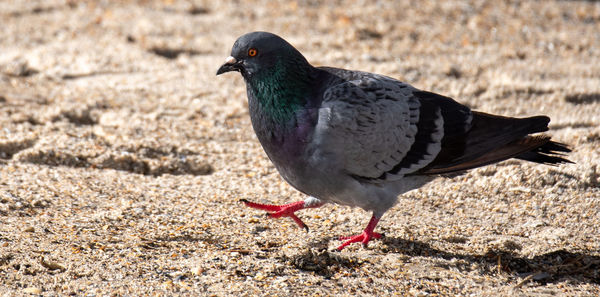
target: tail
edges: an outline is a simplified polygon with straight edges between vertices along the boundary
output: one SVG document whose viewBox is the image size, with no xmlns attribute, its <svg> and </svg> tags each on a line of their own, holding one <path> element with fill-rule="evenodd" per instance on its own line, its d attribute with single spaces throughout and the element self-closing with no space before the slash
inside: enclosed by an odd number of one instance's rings
<svg viewBox="0 0 600 297">
<path fill-rule="evenodd" d="M 571 150 L 564 144 L 552 141 L 549 135 L 529 135 L 547 131 L 550 119 L 545 116 L 538 116 L 526 118 L 514 118 L 498 116 L 479 112 L 472 112 L 473 117 L 471 128 L 466 133 L 442 140 L 442 149 L 437 158 L 430 164 L 415 174 L 444 174 L 458 172 L 487 165 L 509 159 L 514 158 L 545 164 L 573 163 L 563 157 Z"/>
<path fill-rule="evenodd" d="M 533 150 L 520 154 L 516 158 L 537 163 L 553 165 L 563 163 L 574 163 L 568 159 L 562 158 L 571 151 L 566 144 L 555 142 L 550 140 L 550 137 L 546 136 L 547 139 L 545 143 Z"/>
</svg>

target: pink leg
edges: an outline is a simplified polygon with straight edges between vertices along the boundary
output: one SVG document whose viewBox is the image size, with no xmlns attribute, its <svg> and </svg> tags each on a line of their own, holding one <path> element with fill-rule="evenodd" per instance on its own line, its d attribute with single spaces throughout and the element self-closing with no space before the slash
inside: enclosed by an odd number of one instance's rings
<svg viewBox="0 0 600 297">
<path fill-rule="evenodd" d="M 352 236 L 344 237 L 340 237 L 340 240 L 347 240 L 339 246 L 336 250 L 340 251 L 347 246 L 352 243 L 361 242 L 365 248 L 372 237 L 378 239 L 382 237 L 382 234 L 373 232 L 380 218 L 375 215 L 373 215 L 370 220 L 367 226 L 361 234 Z"/>
<path fill-rule="evenodd" d="M 257 209 L 265 210 L 269 212 L 269 216 L 273 218 L 288 217 L 292 218 L 300 227 L 307 231 L 310 229 L 302 221 L 302 220 L 295 215 L 294 212 L 307 208 L 314 208 L 322 206 L 324 203 L 317 199 L 312 197 L 305 200 L 283 205 L 277 205 L 261 204 L 248 201 L 244 199 L 239 200 L 244 203 L 246 206 Z"/>
</svg>

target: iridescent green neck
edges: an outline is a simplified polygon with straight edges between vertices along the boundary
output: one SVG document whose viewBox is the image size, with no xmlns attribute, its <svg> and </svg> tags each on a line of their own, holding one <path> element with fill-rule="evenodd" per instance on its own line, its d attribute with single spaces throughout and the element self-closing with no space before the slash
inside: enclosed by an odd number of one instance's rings
<svg viewBox="0 0 600 297">
<path fill-rule="evenodd" d="M 307 105 L 307 98 L 310 92 L 310 72 L 312 67 L 304 61 L 297 61 L 280 59 L 272 68 L 257 74 L 252 77 L 249 82 L 250 86 L 259 106 L 261 114 L 269 118 L 276 123 L 283 124 L 293 122 L 293 118 L 297 111 L 303 108 Z"/>
</svg>

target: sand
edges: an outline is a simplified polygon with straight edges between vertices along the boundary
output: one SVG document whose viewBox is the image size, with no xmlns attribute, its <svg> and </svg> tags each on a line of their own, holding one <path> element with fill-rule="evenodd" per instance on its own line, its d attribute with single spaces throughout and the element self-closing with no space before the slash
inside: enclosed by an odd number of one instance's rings
<svg viewBox="0 0 600 297">
<path fill-rule="evenodd" d="M 302 295 L 377 296 L 398 295 L 425 296 L 596 296 L 600 290 L 600 3 L 592 1 L 390 1 L 334 2 L 242 1 L 229 3 L 164 1 L 51 1 L 0 1 L 0 295 L 87 296 L 249 296 Z M 550 115 L 550 135 L 574 148 L 569 158 L 576 163 L 552 167 L 510 160 L 451 178 L 439 178 L 427 186 L 401 196 L 397 205 L 384 216 L 377 229 L 387 236 L 364 247 L 355 244 L 338 253 L 330 251 L 340 243 L 336 236 L 361 232 L 371 215 L 360 209 L 331 205 L 298 213 L 309 226 L 310 232 L 301 231 L 289 218 L 270 220 L 260 211 L 244 208 L 239 199 L 268 203 L 287 203 L 305 198 L 282 180 L 260 147 L 250 125 L 243 80 L 236 73 L 214 76 L 238 36 L 253 30 L 267 30 L 279 34 L 296 46 L 314 64 L 376 72 L 404 80 L 419 88 L 447 95 L 477 110 L 511 116 Z"/>
</svg>

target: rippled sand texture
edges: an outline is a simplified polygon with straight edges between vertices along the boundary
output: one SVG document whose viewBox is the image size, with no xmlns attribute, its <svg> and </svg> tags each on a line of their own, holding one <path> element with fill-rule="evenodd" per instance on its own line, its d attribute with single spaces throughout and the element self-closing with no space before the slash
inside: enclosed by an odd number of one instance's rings
<svg viewBox="0 0 600 297">
<path fill-rule="evenodd" d="M 1 1 L 0 10 L 0 236 L 0 296 L 39 294 L 46 296 L 265 295 L 427 296 L 450 295 L 497 296 L 594 296 L 600 292 L 600 7 L 599 1 L 364 1 L 360 3 L 304 1 L 242 1 L 229 3 L 162 1 Z M 552 167 L 514 161 L 484 167 L 454 178 L 438 179 L 430 185 L 402 196 L 377 227 L 387 236 L 365 248 L 354 244 L 340 253 L 329 251 L 340 243 L 336 237 L 362 231 L 370 215 L 363 210 L 331 205 L 298 213 L 312 230 L 303 232 L 290 219 L 268 220 L 261 211 L 241 207 L 240 198 L 267 203 L 286 203 L 305 198 L 281 180 L 258 144 L 249 122 L 244 83 L 238 74 L 214 76 L 238 35 L 255 30 L 274 31 L 295 45 L 314 64 L 378 72 L 409 82 L 414 86 L 450 96 L 480 111 L 519 116 L 546 114 L 552 118 L 550 135 L 574 147 L 570 159 L 577 163 Z"/>
</svg>

